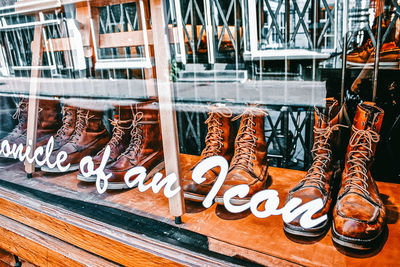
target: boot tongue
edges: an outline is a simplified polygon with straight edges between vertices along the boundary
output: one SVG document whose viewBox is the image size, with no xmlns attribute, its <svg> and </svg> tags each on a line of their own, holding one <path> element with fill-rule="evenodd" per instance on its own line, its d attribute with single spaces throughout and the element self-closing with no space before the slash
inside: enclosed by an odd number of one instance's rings
<svg viewBox="0 0 400 267">
<path fill-rule="evenodd" d="M 315 120 L 315 127 L 314 142 L 315 146 L 314 149 L 316 149 L 313 154 L 314 160 L 312 167 L 310 168 L 308 172 L 311 175 L 308 177 L 320 177 L 320 167 L 324 165 L 326 161 L 323 157 L 319 158 L 319 155 L 325 155 L 328 153 L 329 145 L 328 138 L 329 140 L 330 136 L 325 136 L 323 129 L 326 129 L 330 126 L 338 124 L 338 102 L 333 98 L 326 98 L 326 107 L 323 111 L 316 107 L 314 112 Z"/>
<path fill-rule="evenodd" d="M 238 145 L 240 145 L 240 150 L 241 154 L 246 155 L 250 155 L 247 157 L 248 156 L 242 157 L 244 156 L 240 157 L 237 163 L 247 165 L 248 163 L 247 159 L 251 157 L 252 149 L 251 151 L 252 146 L 251 145 L 254 141 L 253 131 L 251 123 L 251 118 L 250 120 L 251 115 L 246 115 L 246 117 L 242 119 L 247 123 L 244 125 L 239 137 L 238 141 Z"/>
</svg>

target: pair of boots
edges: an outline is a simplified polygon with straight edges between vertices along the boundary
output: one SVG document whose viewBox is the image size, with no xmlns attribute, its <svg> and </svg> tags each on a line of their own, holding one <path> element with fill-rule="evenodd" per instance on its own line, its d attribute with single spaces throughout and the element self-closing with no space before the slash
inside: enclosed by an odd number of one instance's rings
<svg viewBox="0 0 400 267">
<path fill-rule="evenodd" d="M 46 144 L 51 136 L 52 136 L 56 133 L 60 126 L 59 120 L 59 116 L 60 106 L 58 101 L 52 100 L 39 100 L 39 109 L 37 129 L 36 142 L 36 146 L 42 146 Z M 0 142 L 7 140 L 9 144 L 24 145 L 24 152 L 27 139 L 27 126 L 28 108 L 28 104 L 29 100 L 26 98 L 20 100 L 17 109 L 12 118 L 18 121 L 16 126 L 13 131 L 3 138 Z M 4 157 L 1 154 L 0 157 Z"/>
<path fill-rule="evenodd" d="M 339 123 L 340 110 L 337 101 L 333 99 L 327 99 L 327 107 L 324 114 L 316 108 L 315 116 L 313 156 L 314 160 L 306 175 L 289 193 L 287 201 L 293 198 L 301 198 L 303 204 L 320 197 L 325 205 L 318 213 L 313 216 L 314 219 L 327 214 L 332 220 L 332 239 L 337 244 L 354 249 L 364 250 L 371 249 L 382 233 L 385 225 L 385 208 L 379 196 L 378 189 L 369 169 L 372 163 L 384 114 L 382 109 L 378 108 L 375 103 L 367 102 L 358 105 L 351 131 L 350 139 L 348 143 L 343 172 L 339 163 L 340 157 L 340 147 L 345 141 L 340 139 L 342 127 Z M 284 229 L 287 233 L 303 237 L 319 237 L 326 233 L 330 225 L 330 221 L 326 221 L 320 225 L 304 230 L 299 223 L 299 217 L 291 222 L 284 224 Z"/>
<path fill-rule="evenodd" d="M 230 163 L 230 167 L 224 183 L 216 196 L 215 201 L 223 205 L 223 194 L 230 188 L 236 185 L 242 184 L 246 184 L 250 186 L 250 191 L 247 197 L 242 199 L 236 198 L 232 199 L 232 204 L 239 204 L 248 202 L 251 197 L 259 191 L 265 188 L 268 176 L 267 153 L 267 146 L 264 133 L 264 118 L 266 112 L 256 107 L 249 107 L 240 115 L 234 118 L 233 121 L 241 118 L 240 127 L 235 140 L 232 124 L 232 111 L 226 107 L 218 106 L 214 106 L 210 108 L 209 116 L 205 123 L 208 125 L 208 132 L 205 141 L 206 145 L 201 154 L 200 162 L 204 159 L 213 156 L 222 156 Z M 203 177 L 207 179 L 199 185 L 192 180 L 192 172 L 198 163 L 196 163 L 184 177 L 183 182 L 184 198 L 194 201 L 203 201 L 205 197 L 211 189 L 214 184 L 219 173 L 219 168 L 210 169 Z"/>
<path fill-rule="evenodd" d="M 152 177 L 155 173 L 161 171 L 164 167 L 164 162 L 162 144 L 162 137 L 160 129 L 159 110 L 157 102 L 153 100 L 139 103 L 134 106 L 121 106 L 117 107 L 117 113 L 111 123 L 114 127 L 112 136 L 108 143 L 101 146 L 102 149 L 93 159 L 95 169 L 99 167 L 103 158 L 106 146 L 110 146 L 110 156 L 104 171 L 106 175 L 111 173 L 111 177 L 108 180 L 108 189 L 115 190 L 128 188 L 125 182 L 124 177 L 127 171 L 132 168 L 138 166 L 144 166 L 149 172 L 147 178 Z M 78 174 L 77 179 L 86 182 L 96 182 L 96 176 L 85 177 L 81 172 L 86 170 L 81 170 Z"/>
<path fill-rule="evenodd" d="M 80 108 L 65 104 L 62 109 L 63 119 L 63 124 L 54 137 L 54 143 L 53 152 L 50 158 L 51 163 L 55 161 L 58 153 L 62 151 L 66 152 L 68 156 L 62 165 L 72 164 L 68 170 L 69 171 L 75 171 L 79 169 L 79 164 L 81 159 L 86 156 L 91 156 L 97 153 L 110 139 L 108 132 L 103 123 L 103 111 L 92 110 Z M 62 172 L 56 167 L 50 169 L 47 165 L 41 167 L 41 171 L 52 173 L 58 173 Z"/>
</svg>

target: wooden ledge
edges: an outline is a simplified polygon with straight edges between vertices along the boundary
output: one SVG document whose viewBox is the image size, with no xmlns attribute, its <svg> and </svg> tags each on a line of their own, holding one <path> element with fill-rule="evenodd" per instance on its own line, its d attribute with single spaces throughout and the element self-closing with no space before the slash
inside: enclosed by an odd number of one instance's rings
<svg viewBox="0 0 400 267">
<path fill-rule="evenodd" d="M 49 265 L 54 266 L 87 266 L 91 265 L 100 266 L 117 266 L 117 265 L 100 257 L 96 256 L 76 247 L 62 241 L 16 221 L 0 215 L 0 248 L 8 251 L 16 255 L 23 257 L 33 264 L 40 266 L 45 266 Z"/>
<path fill-rule="evenodd" d="M 129 257 L 141 252 L 143 262 L 154 255 L 162 262 L 173 261 L 190 265 L 202 265 L 234 263 L 249 264 L 243 261 L 235 262 L 239 258 L 270 266 L 274 265 L 285 266 L 301 265 L 312 266 L 353 265 L 396 265 L 400 258 L 400 223 L 399 218 L 400 200 L 397 196 L 400 189 L 400 184 L 377 182 L 379 190 L 388 212 L 388 236 L 372 254 L 359 256 L 340 251 L 332 243 L 330 231 L 318 241 L 298 243 L 286 236 L 283 230 L 282 217 L 276 216 L 260 219 L 247 212 L 240 214 L 231 214 L 216 204 L 205 210 L 201 205 L 187 202 L 186 213 L 182 216 L 183 224 L 178 226 L 173 223 L 173 218 L 169 212 L 168 201 L 161 193 L 155 194 L 150 191 L 141 192 L 137 189 L 109 192 L 98 194 L 94 184 L 79 182 L 76 178 L 77 173 L 54 175 L 36 172 L 33 179 L 26 179 L 22 163 L 0 162 L 1 173 L 0 186 L 0 214 L 66 242 L 117 263 L 126 265 Z M 271 167 L 269 189 L 278 190 L 282 208 L 288 191 L 304 177 L 304 172 Z M 181 164 L 184 174 L 199 158 L 195 156 L 181 155 Z"/>
<path fill-rule="evenodd" d="M 40 233 L 35 240 L 30 240 L 28 246 L 21 250 L 16 248 L 12 253 L 25 258 L 35 264 L 40 265 L 42 258 L 35 259 L 35 257 L 26 253 L 28 248 L 35 251 L 36 247 L 40 251 L 51 254 L 55 261 L 61 259 L 69 253 L 67 260 L 81 264 L 88 263 L 96 263 L 96 266 L 112 266 L 98 259 L 98 257 L 88 257 L 87 261 L 78 262 L 74 255 L 85 255 L 85 250 L 113 262 L 126 266 L 137 265 L 158 265 L 162 264 L 167 266 L 186 265 L 211 265 L 224 266 L 227 262 L 200 254 L 177 246 L 161 242 L 157 240 L 97 221 L 61 208 L 15 192 L 0 186 L 0 235 L 0 241 L 8 236 L 15 238 L 14 245 Z M 62 248 L 61 243 L 68 246 L 61 252 L 56 249 Z M 3 248 L 0 244 L 0 248 L 9 250 L 8 246 Z M 37 242 L 44 240 L 44 244 Z M 79 248 L 71 247 L 71 244 Z M 53 241 L 58 239 L 63 241 Z"/>
</svg>

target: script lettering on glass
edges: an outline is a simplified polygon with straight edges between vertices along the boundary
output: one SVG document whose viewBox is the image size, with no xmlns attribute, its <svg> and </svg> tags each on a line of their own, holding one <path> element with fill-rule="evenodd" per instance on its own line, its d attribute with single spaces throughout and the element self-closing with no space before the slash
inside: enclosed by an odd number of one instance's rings
<svg viewBox="0 0 400 267">
<path fill-rule="evenodd" d="M 40 146 L 35 149 L 32 157 L 29 156 L 32 150 L 32 140 L 29 140 L 24 153 L 24 144 L 10 144 L 7 139 L 2 141 L 0 147 L 0 155 L 3 155 L 5 157 L 11 157 L 18 160 L 22 162 L 26 160 L 29 164 L 34 162 L 40 167 L 46 164 L 49 168 L 53 168 L 57 167 L 61 172 L 65 172 L 70 168 L 70 164 L 65 165 L 67 166 L 62 166 L 62 164 L 67 158 L 67 154 L 64 150 L 57 153 L 56 160 L 53 162 L 50 161 L 50 157 L 53 152 L 54 144 L 54 139 L 52 136 L 45 147 Z"/>
<path fill-rule="evenodd" d="M 249 209 L 257 218 L 265 218 L 274 215 L 281 215 L 285 223 L 287 223 L 300 216 L 300 225 L 304 228 L 311 228 L 327 220 L 327 214 L 313 220 L 312 216 L 324 207 L 322 199 L 318 198 L 301 205 L 302 200 L 298 198 L 293 198 L 281 209 L 278 208 L 280 201 L 277 190 L 267 189 L 258 192 L 252 196 L 249 202 L 239 205 L 233 205 L 230 200 L 235 197 L 243 198 L 246 197 L 250 189 L 248 185 L 242 184 L 233 187 L 226 191 L 223 197 L 224 206 L 230 212 L 235 213 L 239 213 Z M 160 173 L 156 173 L 150 182 L 145 184 L 147 176 L 147 170 L 140 165 L 129 170 L 125 175 L 124 179 L 129 188 L 138 187 L 139 191 L 143 192 L 151 188 L 154 193 L 159 193 L 164 187 L 164 194 L 168 199 L 180 192 L 181 187 L 172 188 L 178 178 L 175 173 L 170 174 L 165 177 Z M 192 172 L 192 180 L 199 184 L 207 180 L 202 176 L 209 170 L 219 166 L 220 171 L 215 183 L 205 198 L 202 203 L 205 208 L 211 207 L 217 194 L 224 182 L 228 171 L 229 165 L 225 158 L 218 156 L 214 156 L 206 159 L 199 163 Z M 110 148 L 107 146 L 100 166 L 95 170 L 91 156 L 84 157 L 80 163 L 80 170 L 88 170 L 81 173 L 87 177 L 97 175 L 96 186 L 99 193 L 103 193 L 107 190 L 108 180 L 111 174 L 104 174 L 104 168 L 110 153 Z M 261 211 L 257 208 L 265 201 L 265 209 Z"/>
</svg>

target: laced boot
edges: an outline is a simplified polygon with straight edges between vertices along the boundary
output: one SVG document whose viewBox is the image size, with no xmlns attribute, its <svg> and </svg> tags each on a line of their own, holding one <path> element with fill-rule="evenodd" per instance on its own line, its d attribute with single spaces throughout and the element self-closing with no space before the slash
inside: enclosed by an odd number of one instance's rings
<svg viewBox="0 0 400 267">
<path fill-rule="evenodd" d="M 69 141 L 75 130 L 75 128 L 77 117 L 77 112 L 78 108 L 65 104 L 62 109 L 62 115 L 63 115 L 61 128 L 57 131 L 57 133 L 54 137 L 54 144 L 53 151 L 57 151 L 59 149 Z"/>
<path fill-rule="evenodd" d="M 210 191 L 219 173 L 219 168 L 214 168 L 203 175 L 206 180 L 201 184 L 195 183 L 192 179 L 192 174 L 193 170 L 197 165 L 198 163 L 207 158 L 213 156 L 223 156 L 229 163 L 233 154 L 233 143 L 234 137 L 231 123 L 232 111 L 228 108 L 221 106 L 211 106 L 208 114 L 209 116 L 205 122 L 208 126 L 208 131 L 205 140 L 205 147 L 202 152 L 200 159 L 183 178 L 183 182 L 184 198 L 196 201 L 203 201 L 208 192 Z"/>
<path fill-rule="evenodd" d="M 115 108 L 117 113 L 118 114 L 114 115 L 114 120 L 110 120 L 113 127 L 113 134 L 110 140 L 106 146 L 93 158 L 94 168 L 96 169 L 100 166 L 106 147 L 110 145 L 110 155 L 106 165 L 108 165 L 116 161 L 119 156 L 128 148 L 130 141 L 130 133 L 132 126 L 133 110 L 132 106 L 119 106 Z M 81 172 L 79 172 L 77 178 L 78 180 L 86 182 L 95 182 L 98 176 L 93 176 L 87 177 L 83 176 Z"/>
<path fill-rule="evenodd" d="M 74 132 L 69 141 L 58 150 L 57 152 L 64 151 L 68 154 L 67 160 L 63 162 L 63 166 L 70 164 L 71 165 L 68 171 L 74 171 L 79 169 L 79 164 L 81 159 L 86 156 L 93 156 L 106 145 L 110 138 L 108 133 L 102 121 L 103 115 L 103 111 L 96 111 L 92 110 L 78 109 L 77 114 L 77 118 Z M 50 169 L 46 165 L 41 167 L 41 170 L 47 172 L 59 173 L 60 172 L 57 167 Z M 56 153 L 53 153 L 50 158 L 51 163 L 56 161 Z"/>
<path fill-rule="evenodd" d="M 234 186 L 242 184 L 246 184 L 250 186 L 249 194 L 244 198 L 235 198 L 231 199 L 231 204 L 242 204 L 247 203 L 254 194 L 265 188 L 268 176 L 267 145 L 265 140 L 264 129 L 264 120 L 267 113 L 258 107 L 250 106 L 244 110 L 243 114 L 235 117 L 233 121 L 241 119 L 240 127 L 235 142 L 235 150 L 225 182 L 217 194 L 215 201 L 220 204 L 223 204 L 223 194 L 229 189 Z"/>
<path fill-rule="evenodd" d="M 28 98 L 23 98 L 25 99 L 21 99 L 19 103 L 16 111 L 14 115 L 13 114 L 13 119 L 18 121 L 18 122 L 15 128 L 6 136 L 1 140 L 1 142 L 7 140 L 9 144 L 17 144 L 15 145 L 24 144 L 25 146 L 26 140 L 27 119 L 28 115 Z M 3 157 L 3 155 L 0 156 Z"/>
<path fill-rule="evenodd" d="M 131 139 L 128 147 L 123 154 L 119 156 L 117 160 L 109 165 L 107 165 L 104 171 L 107 174 L 111 173 L 112 175 L 108 180 L 108 189 L 115 190 L 128 188 L 123 177 L 129 169 L 138 166 L 142 166 L 146 169 L 148 174 L 147 178 L 151 177 L 157 172 L 161 171 L 164 167 L 164 159 L 162 145 L 162 137 L 160 128 L 159 111 L 158 103 L 153 100 L 151 101 L 143 102 L 135 105 L 135 112 L 132 121 Z M 131 177 L 132 181 L 135 177 Z"/>
<path fill-rule="evenodd" d="M 58 117 L 59 115 L 59 110 L 60 106 L 58 101 L 50 100 L 40 100 L 39 105 L 39 109 L 37 129 L 36 138 L 36 146 L 42 146 L 46 144 L 51 136 L 55 134 L 60 126 Z M 25 152 L 25 148 L 27 137 L 27 131 L 28 103 L 29 99 L 23 99 L 19 102 L 17 110 L 13 117 L 13 118 L 18 120 L 18 124 L 11 133 L 0 141 L 7 140 L 11 144 L 17 144 L 15 145 L 23 144 L 24 146 L 23 152 Z"/>
<path fill-rule="evenodd" d="M 326 100 L 326 108 L 324 114 L 320 109 L 316 108 L 314 114 L 315 119 L 314 132 L 314 142 L 312 152 L 313 162 L 306 175 L 289 193 L 286 202 L 290 201 L 293 198 L 300 198 L 303 204 L 318 198 L 323 200 L 324 206 L 318 213 L 314 214 L 313 219 L 320 217 L 329 213 L 332 201 L 332 190 L 337 182 L 340 178 L 340 166 L 339 162 L 340 156 L 338 152 L 339 144 L 339 129 L 342 125 L 338 125 L 339 119 L 339 106 L 337 101 L 331 97 Z M 284 223 L 284 229 L 287 233 L 300 236 L 311 237 L 317 237 L 322 235 L 328 230 L 330 225 L 328 220 L 322 224 L 309 229 L 305 229 L 300 226 L 299 217 L 289 223 Z"/>
<path fill-rule="evenodd" d="M 378 189 L 375 182 L 370 173 L 370 167 L 372 163 L 377 144 L 379 140 L 379 133 L 381 126 L 384 113 L 382 109 L 378 108 L 375 103 L 369 102 L 365 102 L 358 105 L 352 128 L 352 133 L 347 150 L 345 166 L 342 176 L 341 186 L 333 213 L 332 238 L 335 243 L 343 246 L 361 250 L 367 250 L 373 248 L 384 229 L 386 219 L 385 208 L 379 196 Z"/>
</svg>

